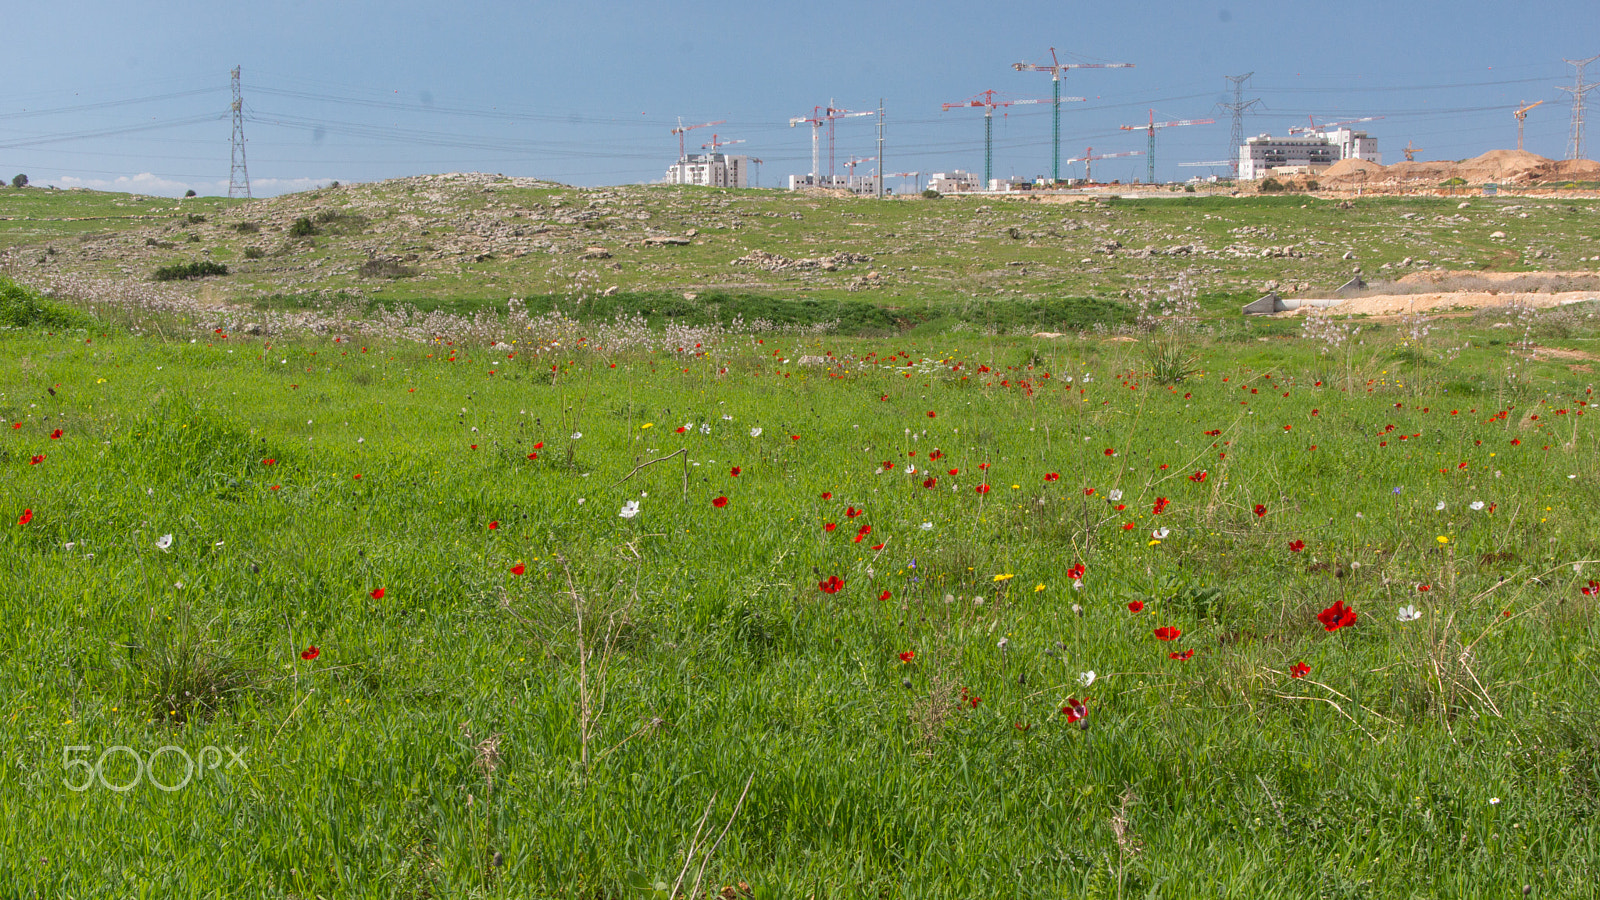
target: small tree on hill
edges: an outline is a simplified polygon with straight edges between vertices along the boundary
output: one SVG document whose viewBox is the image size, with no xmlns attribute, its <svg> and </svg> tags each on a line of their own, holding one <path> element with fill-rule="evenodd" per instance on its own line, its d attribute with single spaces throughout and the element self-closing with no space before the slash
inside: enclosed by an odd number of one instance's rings
<svg viewBox="0 0 1600 900">
<path fill-rule="evenodd" d="M 28 176 L 20 173 L 15 175 L 11 182 L 12 187 L 20 189 L 27 186 L 29 182 Z"/>
</svg>

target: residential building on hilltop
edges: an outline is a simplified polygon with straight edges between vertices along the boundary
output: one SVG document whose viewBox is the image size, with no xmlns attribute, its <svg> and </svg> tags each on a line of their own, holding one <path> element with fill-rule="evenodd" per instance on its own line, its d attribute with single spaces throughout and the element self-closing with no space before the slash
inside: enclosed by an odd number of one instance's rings
<svg viewBox="0 0 1600 900">
<path fill-rule="evenodd" d="M 665 180 L 669 184 L 686 184 L 726 188 L 748 188 L 748 176 L 749 156 L 718 153 L 688 154 L 668 169 Z"/>
</svg>

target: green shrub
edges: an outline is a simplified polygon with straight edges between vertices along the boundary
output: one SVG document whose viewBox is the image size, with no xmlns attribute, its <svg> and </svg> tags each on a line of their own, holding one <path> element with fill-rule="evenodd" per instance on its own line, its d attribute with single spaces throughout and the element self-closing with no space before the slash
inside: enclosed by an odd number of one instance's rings
<svg viewBox="0 0 1600 900">
<path fill-rule="evenodd" d="M 225 265 L 210 261 L 194 261 L 187 263 L 174 264 L 158 268 L 154 274 L 153 279 L 158 282 L 195 279 L 212 276 L 224 276 L 228 274 L 228 269 Z"/>
<path fill-rule="evenodd" d="M 244 249 L 243 254 L 244 258 L 252 260 L 263 259 L 266 254 L 261 248 L 252 246 Z"/>
<path fill-rule="evenodd" d="M 19 284 L 4 276 L 0 276 L 0 327 L 23 328 L 39 327 L 50 328 L 63 328 L 86 327 L 92 323 L 92 318 L 81 312 L 45 299 L 36 291 Z"/>
<path fill-rule="evenodd" d="M 923 190 L 921 196 L 925 199 L 937 199 L 941 197 L 941 194 L 937 191 L 930 188 Z"/>
<path fill-rule="evenodd" d="M 232 226 L 233 230 L 241 234 L 252 234 L 260 232 L 260 227 L 258 223 L 248 221 L 236 223 Z"/>
<path fill-rule="evenodd" d="M 289 230 L 289 234 L 293 237 L 308 237 L 316 235 L 318 231 L 317 227 L 309 217 L 301 217 L 296 219 Z"/>
<path fill-rule="evenodd" d="M 1274 178 L 1268 177 L 1261 181 L 1258 190 L 1263 193 L 1281 192 L 1286 189 L 1283 184 Z"/>
</svg>

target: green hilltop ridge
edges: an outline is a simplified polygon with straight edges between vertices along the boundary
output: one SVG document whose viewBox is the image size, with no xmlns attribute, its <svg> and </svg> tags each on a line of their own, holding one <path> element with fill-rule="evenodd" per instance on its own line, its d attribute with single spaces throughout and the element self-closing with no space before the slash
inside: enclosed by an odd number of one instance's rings
<svg viewBox="0 0 1600 900">
<path fill-rule="evenodd" d="M 1004 328 L 1072 329 L 1119 319 L 1128 294 L 1186 273 L 1209 311 L 1226 312 L 1272 288 L 1286 294 L 1328 292 L 1360 269 L 1371 282 L 1421 269 L 1531 271 L 1585 268 L 1597 205 L 1593 200 L 1461 197 L 1330 200 L 1299 194 L 1269 197 L 1179 192 L 1130 200 L 1103 193 L 1063 198 L 960 196 L 875 199 L 770 190 L 725 190 L 657 185 L 581 188 L 528 178 L 455 172 L 336 187 L 254 201 L 201 198 L 173 200 L 92 191 L 0 190 L 0 266 L 25 283 L 56 275 L 148 282 L 158 272 L 228 271 L 226 276 L 182 277 L 181 288 L 214 303 L 301 307 L 325 297 L 470 314 L 520 297 L 534 310 L 558 307 L 587 317 L 639 312 L 656 321 L 700 317 L 803 323 L 837 320 L 848 330 L 896 330 L 961 321 Z"/>
</svg>

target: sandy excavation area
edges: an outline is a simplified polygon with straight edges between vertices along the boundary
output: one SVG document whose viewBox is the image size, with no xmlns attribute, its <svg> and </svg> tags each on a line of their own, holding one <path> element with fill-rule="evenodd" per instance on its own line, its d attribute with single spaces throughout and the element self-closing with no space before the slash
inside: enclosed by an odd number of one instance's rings
<svg viewBox="0 0 1600 900">
<path fill-rule="evenodd" d="M 1518 273 L 1493 273 L 1466 271 L 1429 271 L 1406 275 L 1395 283 L 1345 298 L 1329 297 L 1340 302 L 1330 307 L 1305 307 L 1277 314 L 1285 316 L 1313 314 L 1392 316 L 1420 313 L 1434 314 L 1515 305 L 1546 308 L 1600 300 L 1600 273 L 1586 271 Z M 1302 301 L 1317 298 L 1295 297 Z"/>
</svg>

